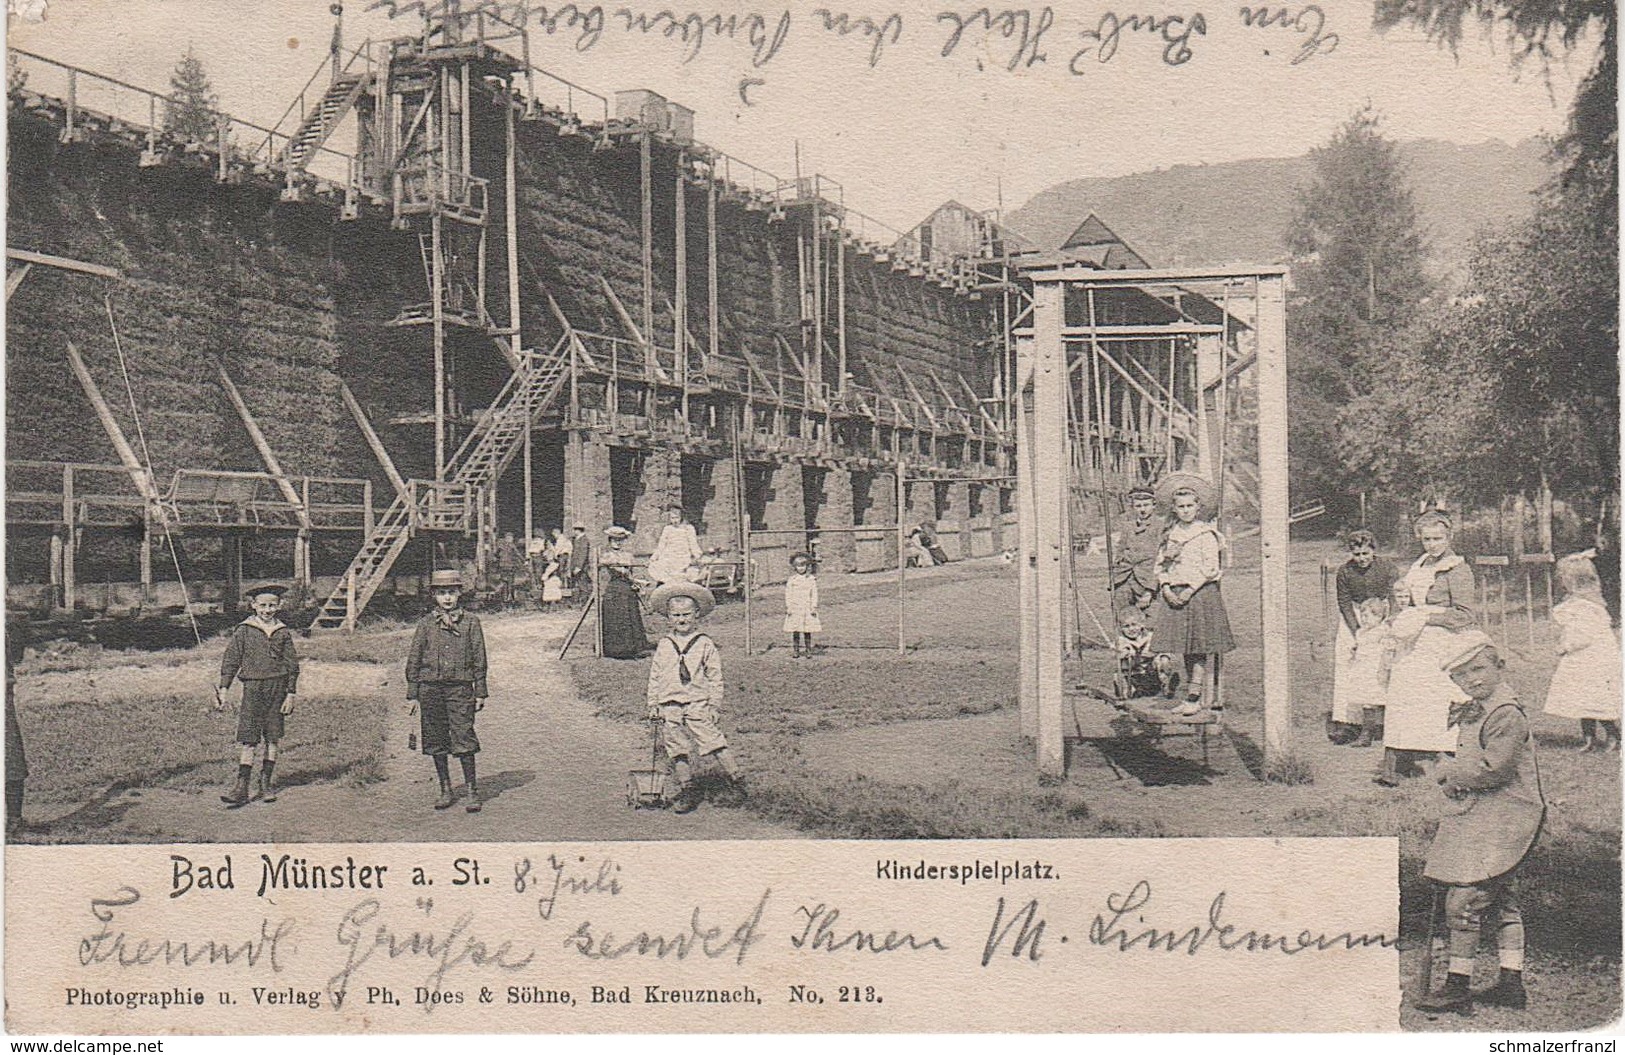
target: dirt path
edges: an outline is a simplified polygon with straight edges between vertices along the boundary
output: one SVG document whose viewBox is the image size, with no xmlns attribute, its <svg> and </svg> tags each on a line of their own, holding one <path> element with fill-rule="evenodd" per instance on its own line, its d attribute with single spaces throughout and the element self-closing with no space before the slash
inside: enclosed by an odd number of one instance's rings
<svg viewBox="0 0 1625 1055">
<path fill-rule="evenodd" d="M 360 787 L 334 782 L 285 786 L 277 803 L 228 811 L 217 801 L 222 788 L 184 790 L 161 786 L 124 792 L 106 804 L 107 841 L 163 839 L 230 842 L 680 839 L 781 838 L 794 833 L 756 819 L 747 811 L 704 806 L 691 816 L 627 808 L 624 787 L 628 769 L 647 764 L 649 748 L 644 729 L 595 717 L 576 693 L 556 653 L 574 613 L 486 618 L 493 698 L 478 718 L 480 782 L 486 803 L 481 815 L 467 815 L 460 800 L 453 810 L 433 811 L 436 787 L 433 767 L 425 756 L 407 749 L 407 736 L 419 720 L 408 713 L 395 668 L 369 667 L 372 689 L 402 701 L 389 709 L 384 780 Z M 300 687 L 313 697 L 321 692 L 323 664 L 312 664 Z M 342 664 L 348 681 L 360 664 Z"/>
</svg>

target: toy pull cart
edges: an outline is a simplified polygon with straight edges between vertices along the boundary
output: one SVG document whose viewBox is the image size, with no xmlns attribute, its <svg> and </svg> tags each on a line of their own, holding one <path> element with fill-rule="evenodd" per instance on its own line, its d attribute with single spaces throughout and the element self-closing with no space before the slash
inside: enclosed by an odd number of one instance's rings
<svg viewBox="0 0 1625 1055">
<path fill-rule="evenodd" d="M 627 783 L 627 800 L 631 809 L 663 809 L 669 805 L 670 798 L 668 794 L 670 777 L 662 765 L 661 753 L 660 719 L 650 719 L 652 745 L 650 768 L 630 770 Z"/>
</svg>

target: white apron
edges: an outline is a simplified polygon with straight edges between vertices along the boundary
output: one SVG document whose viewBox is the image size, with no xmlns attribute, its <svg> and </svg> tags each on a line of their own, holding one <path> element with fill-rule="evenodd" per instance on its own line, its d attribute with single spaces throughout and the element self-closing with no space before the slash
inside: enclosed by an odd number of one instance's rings
<svg viewBox="0 0 1625 1055">
<path fill-rule="evenodd" d="M 1469 699 L 1439 666 L 1455 649 L 1455 632 L 1439 626 L 1425 626 L 1412 638 L 1403 628 L 1443 609 L 1425 603 L 1436 575 L 1456 566 L 1463 558 L 1453 555 L 1431 567 L 1424 567 L 1420 557 L 1400 581 L 1412 604 L 1394 618 L 1394 631 L 1401 641 L 1390 674 L 1387 692 L 1383 743 L 1386 748 L 1436 752 L 1454 752 L 1457 738 L 1448 723 L 1450 705 Z"/>
</svg>

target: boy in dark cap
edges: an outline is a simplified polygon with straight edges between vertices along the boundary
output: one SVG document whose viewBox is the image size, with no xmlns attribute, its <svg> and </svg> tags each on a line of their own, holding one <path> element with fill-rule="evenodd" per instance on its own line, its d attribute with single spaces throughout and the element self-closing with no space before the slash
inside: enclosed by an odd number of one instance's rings
<svg viewBox="0 0 1625 1055">
<path fill-rule="evenodd" d="M 229 809 L 240 808 L 250 800 L 250 778 L 256 748 L 263 739 L 265 746 L 259 786 L 261 800 L 269 804 L 277 800 L 274 777 L 279 742 L 284 734 L 286 716 L 293 712 L 300 666 L 291 630 L 278 619 L 286 588 L 280 585 L 257 586 L 247 594 L 253 613 L 234 628 L 220 667 L 219 693 L 224 693 L 238 679 L 243 685 L 237 732 L 240 755 L 236 782 L 231 792 L 220 797 Z"/>
<path fill-rule="evenodd" d="M 1524 933 L 1516 873 L 1535 841 L 1546 811 L 1533 738 L 1517 695 L 1503 679 L 1503 663 L 1491 638 L 1479 629 L 1461 631 L 1440 665 L 1469 700 L 1451 706 L 1450 724 L 1459 728 L 1456 756 L 1438 766 L 1434 774 L 1449 802 L 1428 853 L 1424 877 L 1445 885 L 1449 964 L 1445 988 L 1436 994 L 1425 994 L 1417 1003 L 1418 1010 L 1466 1013 L 1474 1002 L 1521 1009 L 1527 1002 L 1522 980 Z M 1489 920 L 1496 930 L 1500 970 L 1496 986 L 1474 994 L 1470 985 L 1482 927 Z"/>
<path fill-rule="evenodd" d="M 1149 487 L 1139 486 L 1128 491 L 1129 507 L 1133 518 L 1127 529 L 1122 531 L 1114 551 L 1111 569 L 1111 586 L 1119 612 L 1131 607 L 1146 611 L 1159 590 L 1155 564 L 1160 544 L 1160 528 L 1155 522 L 1155 494 Z"/>
<path fill-rule="evenodd" d="M 486 650 L 480 620 L 460 607 L 464 580 L 457 570 L 433 571 L 430 584 L 435 606 L 417 625 L 406 662 L 407 697 L 419 710 L 423 753 L 432 757 L 439 783 L 439 795 L 433 807 L 439 811 L 451 807 L 454 801 L 447 755 L 455 755 L 460 761 L 468 793 L 466 812 L 479 813 L 482 807 L 476 779 L 475 754 L 481 749 L 474 730 L 475 716 L 488 696 Z"/>
</svg>

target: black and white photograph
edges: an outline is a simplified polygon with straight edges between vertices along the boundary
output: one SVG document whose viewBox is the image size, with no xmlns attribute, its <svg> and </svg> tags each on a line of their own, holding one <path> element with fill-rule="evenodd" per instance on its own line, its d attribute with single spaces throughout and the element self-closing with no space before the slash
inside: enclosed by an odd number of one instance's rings
<svg viewBox="0 0 1625 1055">
<path fill-rule="evenodd" d="M 7 963 L 24 962 L 18 907 L 39 891 L 86 975 L 31 982 L 68 1031 L 96 1033 L 70 987 L 195 985 L 229 1005 L 226 976 L 109 974 L 111 915 L 265 897 L 313 885 L 423 897 L 365 854 L 459 848 L 438 890 L 531 892 L 550 849 L 582 844 L 583 877 L 547 877 L 588 900 L 650 854 L 852 855 L 930 869 L 936 854 L 1018 861 L 976 952 L 1039 958 L 1038 890 L 1044 854 L 1123 845 L 1244 871 L 1235 841 L 1323 856 L 1310 886 L 1333 915 L 1382 890 L 1388 916 L 1313 925 L 1387 955 L 1380 1030 L 1505 1033 L 1616 1030 L 1621 1013 L 1620 423 L 1616 4 L 1522 0 L 1341 0 L 1289 5 L 811 6 L 624 7 L 503 0 L 10 0 L 6 128 L 5 525 Z M 1091 895 L 1067 947 L 1169 947 L 1193 980 L 1231 932 L 1264 925 L 1264 908 L 1202 892 L 1192 937 L 1114 927 L 1165 925 L 1160 891 L 1203 878 L 1187 872 Z M 55 907 L 51 863 L 84 852 L 162 880 L 131 899 Z M 715 1031 L 886 1030 L 864 1019 L 803 1021 L 773 975 L 771 1017 Z M 177 1032 L 342 1032 L 379 1027 L 314 1016 L 306 1025 L 174 1024 Z M 333 1004 L 364 986 L 353 948 L 342 969 L 294 979 Z M 986 1030 L 1134 1031 L 1135 1021 L 998 1018 Z M 846 931 L 821 903 L 796 909 L 811 948 Z M 734 871 L 717 882 L 758 919 L 778 907 Z M 960 950 L 912 920 L 910 966 Z M 1364 874 L 1332 855 L 1343 839 L 1391 854 Z M 1214 1029 L 1219 1017 L 1147 1017 L 1167 1031 Z M 500 1031 L 604 1031 L 588 1016 Z M 482 944 L 464 971 L 520 971 Z M 1287 1028 L 1238 1008 L 1225 1029 Z M 444 966 L 420 1002 L 453 1001 Z"/>
</svg>

